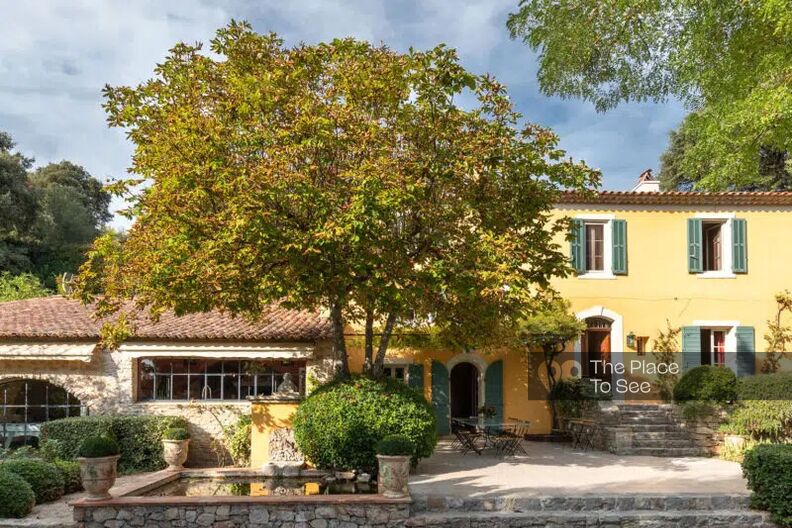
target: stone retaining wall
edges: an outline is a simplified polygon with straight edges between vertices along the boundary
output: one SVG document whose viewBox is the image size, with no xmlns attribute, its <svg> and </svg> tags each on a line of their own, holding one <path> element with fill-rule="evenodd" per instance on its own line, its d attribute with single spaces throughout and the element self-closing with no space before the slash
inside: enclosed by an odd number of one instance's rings
<svg viewBox="0 0 792 528">
<path fill-rule="evenodd" d="M 272 528 L 352 528 L 374 526 L 389 527 L 404 526 L 410 514 L 409 499 L 382 499 L 352 501 L 340 498 L 332 502 L 282 501 L 266 503 L 219 503 L 209 498 L 204 503 L 182 504 L 140 504 L 91 506 L 76 504 L 74 510 L 75 520 L 80 528 L 102 528 L 163 527 L 184 528 L 188 527 L 245 528 L 267 527 Z"/>
</svg>

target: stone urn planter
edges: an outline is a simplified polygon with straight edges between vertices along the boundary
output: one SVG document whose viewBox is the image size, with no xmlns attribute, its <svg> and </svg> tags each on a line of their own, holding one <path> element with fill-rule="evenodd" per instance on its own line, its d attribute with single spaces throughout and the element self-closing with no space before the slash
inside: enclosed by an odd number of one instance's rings
<svg viewBox="0 0 792 528">
<path fill-rule="evenodd" d="M 173 440 L 163 439 L 163 458 L 168 465 L 167 469 L 171 471 L 179 471 L 184 469 L 184 464 L 187 459 L 190 440 Z"/>
<path fill-rule="evenodd" d="M 179 471 L 184 469 L 184 464 L 188 455 L 189 441 L 189 434 L 187 430 L 183 428 L 178 427 L 166 429 L 163 433 L 163 457 L 168 466 L 167 470 L 174 471 Z"/>
<path fill-rule="evenodd" d="M 411 457 L 406 455 L 399 456 L 377 455 L 379 471 L 378 476 L 378 493 L 390 498 L 398 498 L 407 496 L 409 492 L 408 487 L 408 481 Z"/>
<path fill-rule="evenodd" d="M 411 458 L 415 450 L 413 445 L 409 438 L 403 435 L 388 435 L 377 444 L 378 476 L 378 493 L 388 498 L 399 498 L 409 496 L 408 482 Z"/>
<path fill-rule="evenodd" d="M 109 491 L 115 483 L 117 472 L 117 462 L 120 457 L 118 444 L 111 438 L 100 436 L 86 438 L 80 446 L 78 461 L 80 465 L 80 473 L 83 486 L 87 493 L 86 500 L 91 501 L 105 500 L 111 498 Z"/>
</svg>

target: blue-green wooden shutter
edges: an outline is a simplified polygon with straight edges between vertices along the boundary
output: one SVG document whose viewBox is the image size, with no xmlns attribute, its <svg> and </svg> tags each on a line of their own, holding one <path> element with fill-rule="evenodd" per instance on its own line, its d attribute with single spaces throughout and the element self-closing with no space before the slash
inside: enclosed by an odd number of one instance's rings
<svg viewBox="0 0 792 528">
<path fill-rule="evenodd" d="M 753 327 L 741 326 L 736 328 L 736 351 L 737 356 L 736 358 L 737 376 L 743 376 L 753 375 L 755 372 L 755 332 Z"/>
<path fill-rule="evenodd" d="M 619 275 L 627 275 L 627 241 L 626 220 L 612 220 L 612 273 Z"/>
<path fill-rule="evenodd" d="M 682 328 L 682 370 L 686 371 L 701 365 L 701 331 L 699 326 L 687 326 Z"/>
<path fill-rule="evenodd" d="M 732 269 L 734 273 L 747 273 L 747 225 L 745 219 L 732 219 Z"/>
<path fill-rule="evenodd" d="M 485 377 L 485 400 L 484 405 L 495 408 L 495 420 L 502 422 L 504 417 L 503 400 L 503 361 L 499 360 L 492 363 L 487 367 Z"/>
<path fill-rule="evenodd" d="M 409 386 L 416 390 L 423 396 L 424 392 L 423 365 L 419 363 L 415 364 L 410 364 L 408 371 L 408 382 Z"/>
<path fill-rule="evenodd" d="M 701 219 L 692 218 L 688 220 L 687 230 L 688 252 L 688 269 L 690 273 L 703 273 L 702 242 L 702 223 Z"/>
<path fill-rule="evenodd" d="M 571 256 L 572 268 L 578 273 L 584 273 L 586 264 L 585 259 L 585 248 L 586 244 L 585 225 L 583 220 L 575 219 L 572 223 Z"/>
<path fill-rule="evenodd" d="M 437 361 L 432 361 L 432 390 L 431 399 L 437 423 L 437 427 L 439 435 L 445 435 L 450 434 L 450 419 L 449 396 L 449 378 L 448 371 L 444 365 Z"/>
</svg>

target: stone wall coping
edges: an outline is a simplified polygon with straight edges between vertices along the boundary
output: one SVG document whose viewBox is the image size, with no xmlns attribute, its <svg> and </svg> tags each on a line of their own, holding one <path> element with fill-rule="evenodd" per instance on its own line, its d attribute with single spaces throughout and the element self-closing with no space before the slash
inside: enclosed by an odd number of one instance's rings
<svg viewBox="0 0 792 528">
<path fill-rule="evenodd" d="M 283 393 L 279 394 L 277 393 L 269 396 L 262 396 L 250 397 L 249 401 L 254 404 L 283 403 L 300 403 L 304 398 L 298 393 Z"/>
<path fill-rule="evenodd" d="M 141 506 L 191 506 L 248 504 L 253 505 L 265 505 L 276 506 L 308 504 L 370 505 L 406 505 L 412 503 L 412 497 L 391 498 L 380 495 L 372 494 L 348 495 L 341 494 L 337 495 L 279 496 L 121 496 L 99 501 L 89 501 L 81 498 L 71 504 L 76 508 L 96 508 L 122 506 L 128 507 Z"/>
</svg>

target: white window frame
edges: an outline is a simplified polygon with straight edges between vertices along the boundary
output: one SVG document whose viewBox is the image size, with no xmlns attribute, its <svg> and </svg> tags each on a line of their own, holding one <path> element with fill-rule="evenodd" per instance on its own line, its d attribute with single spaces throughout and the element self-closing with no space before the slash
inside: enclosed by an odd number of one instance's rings
<svg viewBox="0 0 792 528">
<path fill-rule="evenodd" d="M 577 275 L 578 279 L 588 280 L 592 279 L 599 280 L 613 280 L 617 278 L 613 273 L 613 257 L 612 222 L 616 216 L 612 214 L 589 214 L 585 215 L 579 215 L 574 218 L 580 220 L 585 224 L 603 224 L 603 270 L 598 270 L 586 271 Z M 584 251 L 584 258 L 585 260 L 586 251 Z"/>
<path fill-rule="evenodd" d="M 391 375 L 391 369 L 400 368 L 404 368 L 404 377 L 402 381 L 406 384 L 409 384 L 409 368 L 412 363 L 408 361 L 403 360 L 394 358 L 395 359 L 390 359 L 386 358 L 384 362 L 384 374 L 388 377 L 392 379 L 397 379 L 396 377 Z"/>
<path fill-rule="evenodd" d="M 703 221 L 720 221 L 721 222 L 721 270 L 705 271 L 696 274 L 697 277 L 702 279 L 723 278 L 736 278 L 733 267 L 732 223 L 735 217 L 735 213 L 699 213 L 694 217 Z M 702 239 L 702 259 L 704 254 L 703 241 Z"/>
<path fill-rule="evenodd" d="M 737 340 L 736 331 L 740 323 L 739 321 L 719 320 L 695 320 L 692 325 L 703 329 L 721 331 L 725 331 L 725 357 L 726 361 L 725 366 L 737 373 L 737 360 L 736 356 L 737 346 Z M 710 364 L 714 366 L 714 352 L 710 351 Z"/>
</svg>

